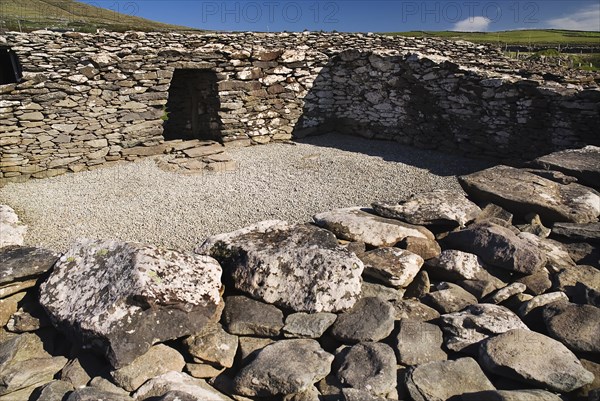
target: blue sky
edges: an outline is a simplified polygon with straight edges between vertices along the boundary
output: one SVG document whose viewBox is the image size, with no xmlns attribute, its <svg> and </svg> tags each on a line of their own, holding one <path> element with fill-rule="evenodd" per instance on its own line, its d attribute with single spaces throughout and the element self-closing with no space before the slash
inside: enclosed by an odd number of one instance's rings
<svg viewBox="0 0 600 401">
<path fill-rule="evenodd" d="M 234 31 L 301 31 L 306 30 L 380 32 L 426 30 L 493 31 L 517 29 L 532 29 L 547 28 L 600 31 L 600 2 L 596 0 L 555 0 L 533 1 L 504 0 L 496 1 L 479 0 L 435 1 L 420 0 L 416 1 L 395 0 L 379 1 L 340 0 L 336 1 L 320 0 L 267 0 L 245 1 L 163 0 L 141 0 L 131 1 L 109 0 L 85 0 L 84 2 L 124 13 L 143 17 L 163 22 L 204 29 Z"/>
</svg>

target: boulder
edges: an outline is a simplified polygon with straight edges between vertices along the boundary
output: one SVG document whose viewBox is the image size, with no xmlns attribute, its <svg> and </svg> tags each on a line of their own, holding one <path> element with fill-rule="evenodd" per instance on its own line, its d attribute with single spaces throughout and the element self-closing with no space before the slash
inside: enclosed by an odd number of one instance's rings
<svg viewBox="0 0 600 401">
<path fill-rule="evenodd" d="M 600 222 L 595 222 L 584 224 L 568 223 L 555 223 L 552 227 L 552 233 L 559 236 L 567 238 L 570 240 L 581 242 L 595 243 L 596 244 L 600 243 Z"/>
<path fill-rule="evenodd" d="M 408 286 L 416 276 L 424 262 L 423 258 L 409 251 L 397 248 L 388 247 L 380 248 L 364 253 L 359 256 L 364 265 L 364 274 L 377 279 L 389 286 L 403 288 Z"/>
<path fill-rule="evenodd" d="M 14 246 L 7 246 L 0 249 L 0 288 L 15 282 L 26 282 L 39 277 L 46 272 L 50 270 L 60 255 L 52 251 L 41 248 Z M 4 231 L 1 235 L 4 236 Z"/>
<path fill-rule="evenodd" d="M 599 333 L 600 325 L 600 309 L 591 305 L 581 305 L 561 302 L 544 306 L 543 315 L 548 334 L 552 337 L 561 342 L 574 352 L 583 352 L 600 353 L 600 337 Z"/>
<path fill-rule="evenodd" d="M 20 223 L 18 216 L 12 208 L 6 205 L 0 205 L 0 233 L 3 233 L 0 237 L 0 248 L 7 246 L 12 246 L 14 245 L 19 246 L 23 245 L 25 235 L 27 231 L 27 226 Z"/>
<path fill-rule="evenodd" d="M 54 325 L 76 343 L 95 348 L 106 356 L 114 368 L 118 369 L 132 362 L 147 351 L 153 343 L 181 337 L 200 331 L 206 324 L 218 320 L 222 311 L 221 289 L 221 268 L 215 260 L 209 257 L 182 253 L 134 243 L 111 241 L 80 240 L 62 256 L 48 279 L 40 287 L 40 302 L 49 315 Z"/>
<path fill-rule="evenodd" d="M 402 364 L 410 366 L 419 365 L 434 361 L 442 361 L 447 359 L 447 354 L 442 350 L 443 340 L 443 335 L 442 331 L 437 325 L 416 320 L 406 319 L 401 319 L 398 325 L 399 329 L 396 338 L 396 345 L 397 361 Z"/>
<path fill-rule="evenodd" d="M 335 322 L 337 315 L 330 313 L 323 313 L 308 314 L 301 312 L 287 315 L 283 329 L 284 336 L 290 338 L 309 338 L 316 339 L 320 338 L 331 325 Z"/>
<path fill-rule="evenodd" d="M 504 287 L 499 289 L 487 297 L 484 302 L 488 303 L 499 304 L 507 300 L 511 297 L 515 295 L 523 293 L 527 288 L 525 284 L 516 282 L 508 285 Z"/>
<path fill-rule="evenodd" d="M 119 369 L 112 371 L 111 375 L 115 383 L 127 391 L 132 392 L 136 390 L 149 379 L 171 371 L 182 371 L 185 365 L 184 358 L 179 352 L 172 348 L 163 344 L 159 344 L 152 347 L 144 354 L 135 359 L 133 362 Z"/>
<path fill-rule="evenodd" d="M 586 294 L 591 292 L 600 293 L 600 270 L 591 266 L 583 265 L 576 265 L 562 270 L 557 274 L 555 276 L 555 285 L 558 290 L 564 291 L 573 302 L 580 303 L 586 303 L 587 298 Z"/>
<path fill-rule="evenodd" d="M 138 401 L 157 398 L 170 392 L 175 391 L 192 396 L 185 398 L 196 401 L 233 401 L 231 398 L 223 394 L 211 386 L 201 379 L 194 378 L 184 373 L 172 371 L 156 377 L 149 380 L 136 391 L 133 396 Z"/>
<path fill-rule="evenodd" d="M 370 298 L 363 298 L 358 301 L 352 309 L 339 315 L 337 319 L 331 328 L 331 332 L 332 336 L 343 342 L 353 343 L 365 341 L 379 341 L 389 336 L 394 327 L 394 308 L 390 303 L 377 298 L 372 297 Z"/>
<path fill-rule="evenodd" d="M 552 287 L 552 282 L 550 278 L 549 274 L 547 270 L 543 269 L 535 273 L 519 278 L 515 282 L 524 284 L 526 288 L 525 292 L 534 295 L 540 295 L 542 294 Z"/>
<path fill-rule="evenodd" d="M 386 401 L 389 399 L 374 395 L 367 390 L 364 390 L 352 388 L 343 388 L 342 393 L 343 399 L 342 397 L 341 401 Z"/>
<path fill-rule="evenodd" d="M 328 375 L 330 371 L 334 356 L 322 350 L 318 342 L 311 339 L 290 339 L 279 341 L 262 349 L 253 361 L 241 369 L 234 379 L 235 392 L 244 396 L 253 397 L 264 397 L 297 393 L 307 390 L 311 386 Z"/>
<path fill-rule="evenodd" d="M 427 238 L 415 237 L 406 237 L 398 243 L 397 242 L 396 246 L 407 250 L 420 256 L 425 260 L 427 260 L 439 256 L 441 252 L 441 248 L 439 244 L 435 241 Z"/>
<path fill-rule="evenodd" d="M 408 224 L 395 219 L 384 218 L 374 214 L 369 213 L 369 209 L 354 207 L 355 208 L 339 209 L 334 211 L 317 214 L 313 218 L 316 224 L 331 231 L 339 238 L 351 241 L 361 241 L 368 245 L 375 247 L 393 246 L 398 242 L 409 236 L 429 239 L 434 240 L 433 234 L 424 227 Z"/>
<path fill-rule="evenodd" d="M 283 313 L 275 306 L 263 303 L 244 296 L 230 296 L 225 298 L 225 306 L 223 314 L 223 319 L 225 328 L 230 334 L 239 335 L 251 335 L 267 337 L 278 337 L 284 325 L 283 320 Z"/>
<path fill-rule="evenodd" d="M 431 362 L 411 368 L 406 377 L 406 385 L 409 393 L 414 401 L 441 401 L 457 399 L 459 395 L 484 391 L 489 390 L 495 390 L 495 388 L 483 372 L 475 360 L 468 357 L 459 359 L 452 361 L 439 361 Z"/>
<path fill-rule="evenodd" d="M 440 317 L 439 312 L 415 299 L 403 299 L 393 303 L 395 314 L 395 320 L 406 319 L 429 322 L 434 320 Z"/>
<path fill-rule="evenodd" d="M 377 214 L 383 217 L 398 219 L 416 225 L 457 225 L 462 227 L 474 219 L 480 214 L 481 210 L 477 205 L 470 201 L 461 193 L 453 191 L 443 190 L 433 190 L 435 191 L 413 195 L 408 199 L 397 204 L 391 204 L 383 202 L 378 202 L 371 204 Z"/>
<path fill-rule="evenodd" d="M 460 184 L 470 197 L 478 202 L 492 202 L 520 216 L 524 216 L 530 213 L 537 213 L 545 223 L 563 222 L 584 223 L 597 221 L 600 210 L 600 194 L 590 188 L 574 183 L 566 185 L 560 184 L 520 169 L 500 165 L 465 176 L 458 177 Z"/>
<path fill-rule="evenodd" d="M 83 388 L 75 389 L 66 399 L 66 401 L 96 401 L 100 400 L 105 401 L 133 401 L 132 397 L 119 393 L 115 393 L 103 390 L 93 387 L 85 387 Z"/>
<path fill-rule="evenodd" d="M 362 262 L 352 253 L 340 246 L 332 233 L 314 226 L 301 224 L 291 225 L 281 221 L 266 221 L 234 232 L 211 237 L 195 250 L 199 253 L 209 255 L 217 259 L 224 269 L 224 278 L 236 288 L 258 299 L 299 312 L 335 312 L 348 309 L 356 302 L 361 290 Z"/>
<path fill-rule="evenodd" d="M 504 333 L 513 329 L 521 329 L 528 330 L 527 326 L 523 323 L 517 315 L 507 308 L 502 306 L 490 304 L 478 304 L 469 306 L 460 312 L 442 315 L 440 318 L 440 324 L 446 335 L 446 347 L 451 350 L 456 352 L 463 351 L 469 347 L 478 344 L 489 337 Z"/>
<path fill-rule="evenodd" d="M 527 316 L 533 311 L 537 309 L 546 305 L 559 302 L 563 303 L 567 303 L 569 299 L 565 293 L 560 291 L 555 292 L 547 293 L 540 295 L 534 297 L 522 304 L 518 311 L 519 316 L 523 318 Z"/>
<path fill-rule="evenodd" d="M 190 355 L 204 362 L 208 362 L 227 368 L 232 367 L 238 346 L 238 337 L 230 334 L 223 330 L 220 324 L 216 323 L 205 326 L 200 332 L 185 339 L 184 343 Z"/>
<path fill-rule="evenodd" d="M 545 239 L 533 234 L 521 232 L 517 235 L 520 238 L 528 241 L 541 251 L 547 257 L 547 267 L 553 271 L 557 271 L 563 268 L 567 268 L 576 264 L 575 263 L 570 256 L 568 251 L 565 246 L 561 243 L 551 239 Z"/>
<path fill-rule="evenodd" d="M 527 224 L 520 225 L 516 227 L 522 232 L 530 233 L 542 238 L 546 238 L 550 235 L 551 231 L 550 229 L 544 226 L 538 214 L 530 214 L 524 217 L 527 222 Z"/>
<path fill-rule="evenodd" d="M 522 329 L 515 329 L 486 340 L 480 348 L 479 360 L 483 368 L 491 373 L 511 379 L 561 392 L 571 392 L 593 381 L 595 376 L 583 367 L 575 355 L 559 342 L 540 333 Z"/>
<path fill-rule="evenodd" d="M 483 401 L 481 400 L 490 401 L 562 401 L 563 399 L 559 396 L 553 393 L 543 390 L 499 390 L 495 391 L 486 391 L 474 393 L 463 394 L 461 399 L 464 401 Z"/>
<path fill-rule="evenodd" d="M 67 398 L 67 394 L 74 391 L 74 387 L 70 383 L 60 380 L 54 380 L 37 389 L 34 393 L 33 398 L 34 401 L 61 401 Z"/>
<path fill-rule="evenodd" d="M 480 260 L 477 255 L 453 249 L 445 250 L 437 257 L 427 261 L 427 270 L 433 278 L 441 280 L 468 280 L 485 278 L 489 275 L 484 269 Z"/>
<path fill-rule="evenodd" d="M 579 149 L 570 149 L 557 152 L 537 158 L 534 163 L 544 169 L 549 170 L 558 170 L 570 176 L 577 178 L 580 183 L 594 188 L 600 190 L 600 147 L 591 145 Z"/>
<path fill-rule="evenodd" d="M 544 267 L 547 257 L 531 242 L 516 235 L 508 229 L 491 223 L 479 223 L 457 232 L 450 233 L 445 240 L 449 247 L 471 253 L 476 254 L 487 264 L 515 272 L 530 274 Z"/>
<path fill-rule="evenodd" d="M 352 346 L 341 351 L 336 358 L 334 365 L 337 369 L 337 378 L 344 387 L 349 387 L 367 391 L 374 395 L 386 395 L 394 390 L 397 386 L 396 359 L 393 349 L 388 344 L 367 342 Z"/>
<path fill-rule="evenodd" d="M 429 293 L 424 296 L 422 301 L 432 307 L 441 313 L 451 313 L 459 311 L 470 305 L 477 304 L 478 302 L 477 298 L 459 286 L 448 282 L 441 282 L 436 287 L 437 290 Z"/>
</svg>

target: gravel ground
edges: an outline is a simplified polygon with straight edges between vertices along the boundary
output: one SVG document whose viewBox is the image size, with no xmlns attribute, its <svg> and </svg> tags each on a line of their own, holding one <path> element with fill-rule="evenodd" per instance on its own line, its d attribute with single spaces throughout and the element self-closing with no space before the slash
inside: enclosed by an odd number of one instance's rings
<svg viewBox="0 0 600 401">
<path fill-rule="evenodd" d="M 430 151 L 418 150 L 392 142 L 370 140 L 332 134 L 303 140 L 295 144 L 275 144 L 228 150 L 229 155 L 239 164 L 237 171 L 186 175 L 161 171 L 151 159 L 92 171 L 17 184 L 10 184 L 0 189 L 0 203 L 13 207 L 29 228 L 26 243 L 63 251 L 77 238 L 110 238 L 154 244 L 182 250 L 190 250 L 209 235 L 230 231 L 266 219 L 279 219 L 297 222 L 311 221 L 312 214 L 343 207 L 369 205 L 374 200 L 399 200 L 414 193 L 440 188 L 461 190 L 455 177 L 487 167 L 489 163 Z"/>
</svg>

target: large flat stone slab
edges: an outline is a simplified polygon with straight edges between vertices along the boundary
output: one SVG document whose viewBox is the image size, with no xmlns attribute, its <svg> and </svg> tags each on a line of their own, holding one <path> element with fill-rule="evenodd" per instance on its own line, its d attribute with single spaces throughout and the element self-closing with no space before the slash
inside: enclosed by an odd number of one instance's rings
<svg viewBox="0 0 600 401">
<path fill-rule="evenodd" d="M 153 343 L 177 338 L 198 332 L 208 323 L 219 319 L 223 304 L 221 297 L 221 269 L 217 261 L 209 257 L 182 253 L 134 243 L 111 241 L 79 240 L 60 259 L 49 278 L 40 287 L 40 302 L 48 313 L 54 325 L 76 343 L 96 348 L 108 358 L 113 367 L 118 368 L 128 364 L 147 351 Z"/>
<path fill-rule="evenodd" d="M 465 176 L 459 177 L 459 181 L 464 190 L 475 200 L 482 203 L 489 202 L 494 203 L 520 216 L 524 216 L 530 213 L 535 213 L 540 216 L 545 225 L 556 222 L 566 222 L 581 223 L 596 222 L 600 211 L 600 194 L 592 189 L 575 183 L 564 185 L 541 177 L 521 169 L 501 165 Z"/>
<path fill-rule="evenodd" d="M 50 270 L 60 255 L 48 249 L 31 247 L 11 246 L 0 248 L 0 287 L 13 282 L 24 281 L 41 276 L 44 273 Z"/>
<path fill-rule="evenodd" d="M 336 238 L 331 232 L 311 225 L 301 224 L 291 224 L 276 220 L 262 222 L 236 231 L 209 237 L 195 252 L 212 256 L 220 262 L 224 270 L 224 276 L 227 283 L 257 299 L 299 312 L 335 312 L 345 310 L 353 306 L 361 292 L 361 275 L 363 271 L 363 263 L 351 252 L 339 245 Z"/>
<path fill-rule="evenodd" d="M 359 241 L 375 247 L 392 246 L 407 237 L 416 237 L 434 240 L 433 234 L 424 227 L 410 224 L 394 219 L 385 218 L 371 213 L 366 209 L 358 207 L 354 207 L 325 212 L 316 215 L 312 217 L 316 224 L 329 230 L 335 234 L 338 238 L 351 241 Z"/>
<path fill-rule="evenodd" d="M 535 160 L 535 164 L 545 169 L 558 170 L 566 174 L 577 178 L 581 184 L 600 190 L 600 147 L 590 145 L 580 149 L 574 149 L 561 151 L 540 157 Z"/>
</svg>

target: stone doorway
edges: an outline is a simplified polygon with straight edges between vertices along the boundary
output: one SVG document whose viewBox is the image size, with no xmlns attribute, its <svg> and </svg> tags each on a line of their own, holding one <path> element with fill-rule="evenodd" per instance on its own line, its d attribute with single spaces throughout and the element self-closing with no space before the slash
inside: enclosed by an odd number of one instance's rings
<svg viewBox="0 0 600 401">
<path fill-rule="evenodd" d="M 6 48 L 0 48 L 0 84 L 19 83 L 22 77 L 22 70 L 21 65 L 16 54 L 10 49 Z"/>
<path fill-rule="evenodd" d="M 221 121 L 218 113 L 220 106 L 216 73 L 210 70 L 184 69 L 175 69 L 169 90 L 169 94 L 164 117 L 164 134 L 165 140 L 191 140 L 195 139 L 206 140 L 221 140 Z"/>
</svg>

